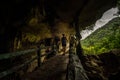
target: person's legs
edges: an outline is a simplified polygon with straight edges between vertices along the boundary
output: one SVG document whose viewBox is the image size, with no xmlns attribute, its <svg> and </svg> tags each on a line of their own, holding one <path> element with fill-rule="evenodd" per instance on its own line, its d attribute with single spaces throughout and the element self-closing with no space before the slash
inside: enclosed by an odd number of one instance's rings
<svg viewBox="0 0 120 80">
<path fill-rule="evenodd" d="M 65 55 L 66 50 L 66 46 L 63 46 L 63 55 Z"/>
<path fill-rule="evenodd" d="M 66 45 L 64 48 L 64 54 L 66 51 Z"/>
</svg>

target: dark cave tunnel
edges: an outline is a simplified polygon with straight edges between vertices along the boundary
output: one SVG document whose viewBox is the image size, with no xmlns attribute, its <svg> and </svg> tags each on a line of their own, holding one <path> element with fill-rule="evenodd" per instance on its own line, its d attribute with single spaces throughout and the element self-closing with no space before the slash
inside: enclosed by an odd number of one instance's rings
<svg viewBox="0 0 120 80">
<path fill-rule="evenodd" d="M 21 41 L 22 39 L 22 37 L 27 29 L 29 29 L 30 28 L 25 26 L 29 26 L 28 24 L 31 19 L 31 18 L 35 17 L 36 18 L 37 16 L 38 22 L 36 23 L 41 24 L 48 24 L 49 27 L 51 32 L 54 32 L 57 26 L 55 25 L 59 22 L 61 22 L 69 24 L 70 25 L 69 29 L 70 28 L 72 27 L 77 34 L 78 34 L 77 36 L 80 40 L 80 36 L 79 32 L 84 29 L 86 28 L 86 26 L 93 24 L 96 20 L 100 18 L 105 11 L 113 7 L 115 7 L 118 5 L 117 0 L 111 0 L 107 1 L 103 0 L 99 1 L 100 0 L 58 0 L 60 1 L 52 0 L 11 0 L 13 1 L 7 0 L 3 0 L 5 1 L 0 1 L 0 54 L 16 51 L 14 48 L 17 47 L 13 44 L 15 44 L 15 40 L 16 38 Z M 0 65 L 4 63 L 5 62 L 10 62 L 7 60 L 3 61 L 0 61 Z M 2 71 L 3 67 L 8 64 L 5 64 L 0 67 L 1 68 L 0 71 Z M 7 67 L 11 66 L 11 64 L 10 63 Z M 32 31 L 33 27 L 29 30 Z M 35 30 L 35 31 L 37 35 L 37 30 Z M 114 75 L 110 76 L 113 77 Z M 114 79 L 109 79 L 112 80 Z"/>
</svg>

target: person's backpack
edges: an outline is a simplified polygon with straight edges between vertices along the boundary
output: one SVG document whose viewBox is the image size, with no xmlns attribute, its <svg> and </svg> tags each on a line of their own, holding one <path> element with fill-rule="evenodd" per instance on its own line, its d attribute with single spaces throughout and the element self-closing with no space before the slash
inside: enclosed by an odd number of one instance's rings
<svg viewBox="0 0 120 80">
<path fill-rule="evenodd" d="M 66 44 L 66 37 L 62 37 L 62 44 Z"/>
</svg>

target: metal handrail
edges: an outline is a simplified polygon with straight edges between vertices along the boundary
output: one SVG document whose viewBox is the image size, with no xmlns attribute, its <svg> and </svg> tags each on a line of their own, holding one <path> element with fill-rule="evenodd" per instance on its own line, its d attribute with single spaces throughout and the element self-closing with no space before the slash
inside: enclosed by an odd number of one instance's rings
<svg viewBox="0 0 120 80">
<path fill-rule="evenodd" d="M 15 57 L 27 54 L 28 53 L 34 52 L 38 50 L 39 49 L 31 49 L 23 51 L 8 53 L 2 54 L 0 54 L 0 60 L 7 59 L 14 57 Z"/>
<path fill-rule="evenodd" d="M 0 78 L 2 78 L 10 74 L 11 74 L 16 71 L 25 66 L 29 64 L 35 60 L 37 59 L 38 65 L 38 67 L 40 67 L 42 62 L 41 59 L 41 57 L 45 56 L 50 54 L 51 52 L 41 55 L 41 51 L 42 49 L 46 49 L 47 47 L 44 46 L 44 47 L 37 46 L 37 49 L 30 49 L 22 51 L 14 52 L 10 53 L 0 54 L 0 60 L 8 59 L 11 58 L 20 56 L 25 55 L 29 53 L 31 54 L 33 52 L 37 52 L 37 56 L 30 60 L 25 62 L 22 64 L 14 67 L 10 69 L 6 70 L 2 72 L 0 72 Z"/>
</svg>

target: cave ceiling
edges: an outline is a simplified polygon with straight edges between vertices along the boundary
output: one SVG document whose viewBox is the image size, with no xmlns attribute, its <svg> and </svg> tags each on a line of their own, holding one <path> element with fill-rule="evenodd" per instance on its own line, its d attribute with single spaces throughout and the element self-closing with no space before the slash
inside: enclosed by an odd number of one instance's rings
<svg viewBox="0 0 120 80">
<path fill-rule="evenodd" d="M 1 0 L 0 3 L 0 18 L 1 16 L 0 24 L 9 24 L 16 23 L 18 21 L 24 21 L 27 17 L 32 7 L 37 6 L 41 9 L 43 8 L 45 11 L 47 17 L 52 19 L 49 20 L 59 19 L 58 20 L 70 23 L 74 21 L 77 16 L 79 18 L 79 22 L 81 26 L 85 26 L 84 27 L 93 23 L 102 16 L 103 12 L 104 12 L 109 9 L 117 5 L 116 1 L 118 0 L 11 0 Z"/>
<path fill-rule="evenodd" d="M 104 12 L 111 8 L 116 6 L 117 2 L 117 0 L 0 0 L 0 45 L 0 52 L 5 52 L 9 51 L 10 45 L 14 45 L 13 41 L 14 41 L 16 36 L 21 39 L 22 32 L 24 29 L 24 28 L 20 28 L 25 26 L 26 29 L 27 26 L 27 30 L 29 28 L 27 24 L 26 25 L 27 20 L 31 20 L 32 16 L 34 16 L 35 13 L 32 10 L 37 8 L 43 16 L 45 16 L 44 22 L 49 21 L 47 22 L 55 24 L 56 19 L 59 21 L 69 23 L 69 24 L 74 23 L 77 21 L 82 29 L 89 25 L 93 24 L 96 20 L 100 18 Z M 34 15 L 31 15 L 31 11 L 32 13 Z M 77 33 L 79 30 L 78 28 L 78 30 Z M 16 35 L 19 34 L 21 35 Z M 34 28 L 36 28 L 35 26 Z M 32 29 L 31 30 L 32 32 Z"/>
<path fill-rule="evenodd" d="M 46 5 L 50 8 L 48 9 L 52 11 L 51 14 L 52 16 L 52 12 L 56 15 L 55 17 L 57 16 L 61 21 L 70 22 L 74 22 L 75 17 L 78 17 L 79 19 L 79 21 L 80 25 L 84 27 L 89 25 L 93 23 L 102 16 L 103 13 L 107 10 L 115 6 L 116 6 L 116 0 L 46 0 Z"/>
</svg>

